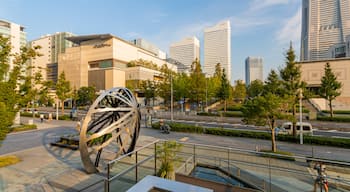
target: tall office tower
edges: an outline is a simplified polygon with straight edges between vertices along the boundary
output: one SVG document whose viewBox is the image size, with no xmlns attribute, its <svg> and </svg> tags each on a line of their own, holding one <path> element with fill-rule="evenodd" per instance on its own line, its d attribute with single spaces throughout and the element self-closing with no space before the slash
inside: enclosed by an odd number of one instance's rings
<svg viewBox="0 0 350 192">
<path fill-rule="evenodd" d="M 24 27 L 14 23 L 4 20 L 0 20 L 0 35 L 2 35 L 5 37 L 10 38 L 11 46 L 12 46 L 11 53 L 12 54 L 16 53 L 20 53 L 20 49 L 21 47 L 26 45 L 26 32 L 24 32 Z M 15 59 L 11 57 L 10 60 L 10 64 L 9 69 L 12 70 L 13 68 L 13 59 Z"/>
<path fill-rule="evenodd" d="M 303 0 L 302 5 L 302 21 L 301 42 L 300 61 L 307 61 L 331 58 L 345 57 L 349 56 L 350 24 L 350 0 Z"/>
<path fill-rule="evenodd" d="M 231 36 L 230 21 L 225 21 L 221 22 L 214 26 L 204 30 L 204 65 L 203 70 L 208 76 L 212 76 L 215 71 L 215 65 L 220 62 L 221 67 L 225 68 L 226 74 L 229 81 L 231 81 Z"/>
<path fill-rule="evenodd" d="M 190 69 L 193 61 L 197 58 L 198 59 L 200 59 L 200 45 L 199 40 L 195 37 L 190 37 L 182 40 L 178 42 L 171 44 L 169 49 L 170 57 L 171 58 L 176 60 L 183 64 L 185 68 Z"/>
<path fill-rule="evenodd" d="M 251 82 L 255 80 L 259 80 L 263 81 L 263 59 L 260 57 L 247 57 L 245 61 L 246 82 L 246 86 L 248 86 Z"/>
<path fill-rule="evenodd" d="M 68 32 L 58 32 L 56 33 L 43 36 L 38 39 L 29 42 L 30 47 L 40 46 L 39 52 L 41 56 L 31 60 L 31 66 L 35 68 L 33 70 L 41 69 L 41 72 L 44 80 L 51 80 L 56 83 L 58 74 L 57 75 L 58 55 L 64 53 L 65 53 L 66 48 L 72 47 L 73 43 L 64 38 L 73 36 L 73 34 Z M 31 72 L 34 73 L 35 71 Z"/>
</svg>

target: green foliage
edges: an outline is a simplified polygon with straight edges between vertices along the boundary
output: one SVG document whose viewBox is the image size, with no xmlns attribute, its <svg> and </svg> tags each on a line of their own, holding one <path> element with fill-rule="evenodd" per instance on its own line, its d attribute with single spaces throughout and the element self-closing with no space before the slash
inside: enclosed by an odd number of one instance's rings
<svg viewBox="0 0 350 192">
<path fill-rule="evenodd" d="M 290 47 L 286 53 L 286 66 L 280 70 L 280 75 L 283 81 L 283 91 L 286 96 L 287 94 L 290 98 L 289 102 L 291 103 L 292 113 L 293 131 L 293 135 L 296 136 L 296 129 L 295 125 L 296 119 L 296 106 L 298 102 L 298 99 L 299 89 L 305 89 L 305 82 L 301 82 L 301 72 L 300 68 L 301 67 L 296 64 L 296 58 L 294 50 L 291 43 Z"/>
<path fill-rule="evenodd" d="M 79 89 L 77 93 L 78 97 L 77 101 L 77 105 L 80 106 L 91 105 L 96 98 L 96 88 L 92 86 L 87 86 L 89 87 L 83 87 L 79 88 Z"/>
<path fill-rule="evenodd" d="M 201 67 L 201 65 L 198 59 L 194 60 L 191 67 L 190 81 L 190 85 L 189 96 L 190 100 L 197 103 L 197 107 L 199 103 L 199 102 L 205 100 L 205 98 L 206 86 L 205 88 L 206 82 L 205 76 L 203 73 Z"/>
<path fill-rule="evenodd" d="M 326 116 L 317 116 L 317 120 L 322 121 L 340 122 L 350 122 L 350 117 L 348 116 L 336 116 L 332 117 Z"/>
<path fill-rule="evenodd" d="M 4 167 L 15 164 L 21 161 L 17 156 L 12 155 L 8 155 L 6 156 L 0 156 L 0 168 L 3 167 Z"/>
<path fill-rule="evenodd" d="M 262 81 L 260 80 L 255 80 L 251 82 L 247 88 L 247 96 L 251 98 L 254 97 L 261 95 L 263 91 L 264 87 L 264 85 Z"/>
<path fill-rule="evenodd" d="M 144 60 L 142 59 L 137 59 L 139 60 L 134 60 L 130 61 L 127 65 L 127 67 L 134 67 L 139 66 L 144 67 L 150 69 L 156 70 L 158 71 L 160 70 L 157 64 L 156 64 L 151 61 Z"/>
<path fill-rule="evenodd" d="M 166 141 L 161 144 L 163 145 L 157 145 L 156 150 L 156 154 L 157 158 L 161 163 L 161 165 L 158 171 L 157 176 L 168 179 L 175 180 L 175 167 L 177 163 L 182 159 L 176 155 L 181 149 L 182 147 L 183 146 L 175 141 Z"/>
<path fill-rule="evenodd" d="M 350 110 L 336 110 L 332 112 L 335 114 L 350 114 Z M 322 110 L 323 113 L 330 113 L 330 111 L 328 110 Z"/>
<path fill-rule="evenodd" d="M 11 132 L 19 132 L 24 131 L 33 130 L 37 129 L 37 125 L 33 124 L 31 125 L 23 125 L 11 128 L 10 131 Z"/>
<path fill-rule="evenodd" d="M 197 115 L 202 116 L 216 116 L 220 117 L 218 116 L 229 117 L 243 117 L 243 113 L 240 111 L 228 111 L 226 112 L 215 113 L 201 112 L 197 113 Z"/>
<path fill-rule="evenodd" d="M 56 84 L 56 94 L 58 98 L 61 102 L 62 109 L 62 114 L 64 114 L 64 101 L 69 98 L 71 97 L 71 89 L 70 82 L 67 80 L 66 79 L 64 71 L 59 75 L 59 76 L 58 80 Z"/>
<path fill-rule="evenodd" d="M 324 70 L 325 71 L 324 75 L 321 80 L 321 86 L 319 91 L 319 95 L 323 98 L 326 99 L 329 103 L 330 113 L 332 118 L 334 116 L 333 111 L 332 101 L 341 94 L 341 90 L 342 84 L 338 81 L 336 76 L 333 72 L 331 68 L 329 63 L 326 63 Z"/>
<path fill-rule="evenodd" d="M 141 90 L 140 91 L 144 93 L 144 96 L 146 100 L 146 104 L 149 105 L 150 105 L 150 99 L 153 98 L 153 101 L 156 96 L 156 83 L 154 81 L 146 80 L 147 81 L 142 81 L 140 87 Z"/>
<path fill-rule="evenodd" d="M 283 151 L 275 151 L 275 152 L 268 150 L 262 150 L 260 151 L 264 153 L 260 156 L 271 158 L 281 159 L 284 160 L 295 161 L 295 158 L 291 156 L 294 156 L 294 154 L 289 152 Z"/>
<path fill-rule="evenodd" d="M 182 73 L 176 75 L 173 80 L 174 98 L 176 101 L 180 100 L 184 98 L 188 98 L 189 96 L 190 90 L 191 88 L 189 83 L 187 82 L 190 82 L 190 78 L 186 73 Z"/>
<path fill-rule="evenodd" d="M 233 99 L 238 102 L 240 102 L 244 101 L 245 97 L 247 96 L 247 92 L 246 87 L 242 80 L 236 80 L 235 83 L 234 89 L 232 95 Z"/>
<path fill-rule="evenodd" d="M 183 124 L 179 123 L 166 123 L 170 126 L 171 130 L 171 131 L 178 132 L 188 132 L 203 133 L 204 131 L 203 127 L 199 126 Z M 160 129 L 160 127 L 159 123 L 154 123 L 153 125 L 152 123 L 152 128 L 156 129 Z"/>
<path fill-rule="evenodd" d="M 20 107 L 25 96 L 19 89 L 23 83 L 26 79 L 25 75 L 28 69 L 27 64 L 28 60 L 40 55 L 35 51 L 41 47 L 28 48 L 22 46 L 19 53 L 11 54 L 11 46 L 9 38 L 6 38 L 1 35 L 0 36 L 0 96 L 0 142 L 5 139 L 6 135 L 9 131 L 9 127 L 11 126 L 16 114 Z M 9 71 L 10 62 L 10 58 L 12 58 L 13 70 Z"/>
</svg>

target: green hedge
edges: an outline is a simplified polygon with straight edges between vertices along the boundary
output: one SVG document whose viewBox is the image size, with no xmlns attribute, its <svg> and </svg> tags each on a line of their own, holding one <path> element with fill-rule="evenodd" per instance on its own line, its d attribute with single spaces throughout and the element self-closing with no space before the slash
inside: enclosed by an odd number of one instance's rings
<svg viewBox="0 0 350 192">
<path fill-rule="evenodd" d="M 179 132 L 200 133 L 223 136 L 242 137 L 260 139 L 271 140 L 271 134 L 267 132 L 263 132 L 247 131 L 228 129 L 218 128 L 204 128 L 201 126 L 197 126 L 178 123 L 167 123 L 171 127 L 171 131 Z M 303 143 L 308 144 L 323 145 L 339 147 L 346 148 L 350 148 L 350 139 L 325 137 L 313 136 L 304 135 L 303 139 Z M 299 143 L 301 138 L 290 135 L 286 135 L 280 134 L 276 137 L 278 141 L 284 141 L 288 142 Z M 152 124 L 152 128 L 159 129 L 159 123 L 154 123 L 156 124 Z"/>
<path fill-rule="evenodd" d="M 350 122 L 350 117 L 344 116 L 336 116 L 332 117 L 326 116 L 317 116 L 317 120 L 321 121 L 325 121 L 340 122 Z"/>
<path fill-rule="evenodd" d="M 350 110 L 336 110 L 332 112 L 335 114 L 350 114 Z M 323 113 L 330 113 L 330 111 L 328 110 L 322 110 Z"/>
<path fill-rule="evenodd" d="M 238 106 L 227 106 L 226 111 L 241 111 L 242 110 L 242 106 L 240 105 L 236 105 Z M 224 111 L 224 107 L 223 107 L 219 109 L 222 111 Z"/>
<path fill-rule="evenodd" d="M 70 116 L 68 115 L 62 115 L 57 119 L 62 120 L 71 120 Z M 26 112 L 21 112 L 21 116 L 26 117 L 33 117 L 32 113 Z M 52 113 L 52 119 L 56 119 L 56 114 L 54 113 Z M 37 113 L 36 112 L 35 117 L 39 118 L 40 117 L 40 113 Z M 48 118 L 48 116 L 49 115 L 45 114 L 45 118 Z"/>
<path fill-rule="evenodd" d="M 260 151 L 265 153 L 260 156 L 274 158 L 279 159 L 293 161 L 295 161 L 294 154 L 290 152 L 282 151 L 278 151 L 274 152 L 270 150 L 262 150 Z M 284 156 L 279 156 L 282 155 Z"/>
<path fill-rule="evenodd" d="M 204 116 L 220 116 L 221 113 L 223 117 L 243 117 L 243 113 L 240 111 L 228 111 L 226 112 L 211 113 L 205 112 L 201 112 L 197 113 L 197 115 Z"/>
<path fill-rule="evenodd" d="M 204 132 L 204 128 L 201 126 L 190 125 L 178 123 L 166 123 L 171 127 L 171 131 L 180 132 L 197 133 L 202 133 Z M 159 123 L 154 123 L 153 125 L 152 123 L 152 128 L 156 129 L 160 129 L 160 127 Z"/>
<path fill-rule="evenodd" d="M 37 125 L 33 124 L 31 125 L 23 125 L 11 128 L 10 131 L 11 132 L 17 132 L 31 130 L 37 129 Z"/>
</svg>

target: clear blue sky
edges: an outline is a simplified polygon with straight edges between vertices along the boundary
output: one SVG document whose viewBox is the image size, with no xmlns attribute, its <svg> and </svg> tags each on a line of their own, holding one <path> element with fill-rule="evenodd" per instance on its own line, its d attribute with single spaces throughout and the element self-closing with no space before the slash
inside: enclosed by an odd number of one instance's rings
<svg viewBox="0 0 350 192">
<path fill-rule="evenodd" d="M 244 61 L 247 56 L 260 56 L 264 58 L 264 79 L 271 69 L 278 69 L 284 66 L 284 54 L 289 46 L 291 40 L 299 59 L 300 42 L 301 0 L 58 0 L 1 0 L 0 9 L 0 18 L 25 26 L 28 40 L 34 40 L 43 35 L 58 32 L 71 32 L 78 35 L 109 33 L 127 40 L 135 38 L 144 38 L 168 53 L 169 45 L 186 37 L 195 35 L 200 39 L 201 47 L 203 46 L 203 29 L 214 25 L 218 22 L 227 19 L 231 21 L 232 81 L 239 79 L 245 80 Z"/>
</svg>

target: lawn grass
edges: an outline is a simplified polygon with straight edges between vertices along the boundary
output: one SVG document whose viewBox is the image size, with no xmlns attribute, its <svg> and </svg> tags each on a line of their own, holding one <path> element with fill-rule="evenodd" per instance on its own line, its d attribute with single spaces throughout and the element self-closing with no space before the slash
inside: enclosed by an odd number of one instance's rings
<svg viewBox="0 0 350 192">
<path fill-rule="evenodd" d="M 34 123 L 33 125 L 22 125 L 14 127 L 10 129 L 10 132 L 17 132 L 24 131 L 33 130 L 37 129 L 37 127 Z"/>
<path fill-rule="evenodd" d="M 0 156 L 0 168 L 3 167 L 4 167 L 15 164 L 21 161 L 17 156 L 12 155 L 8 155 L 6 156 Z"/>
</svg>

